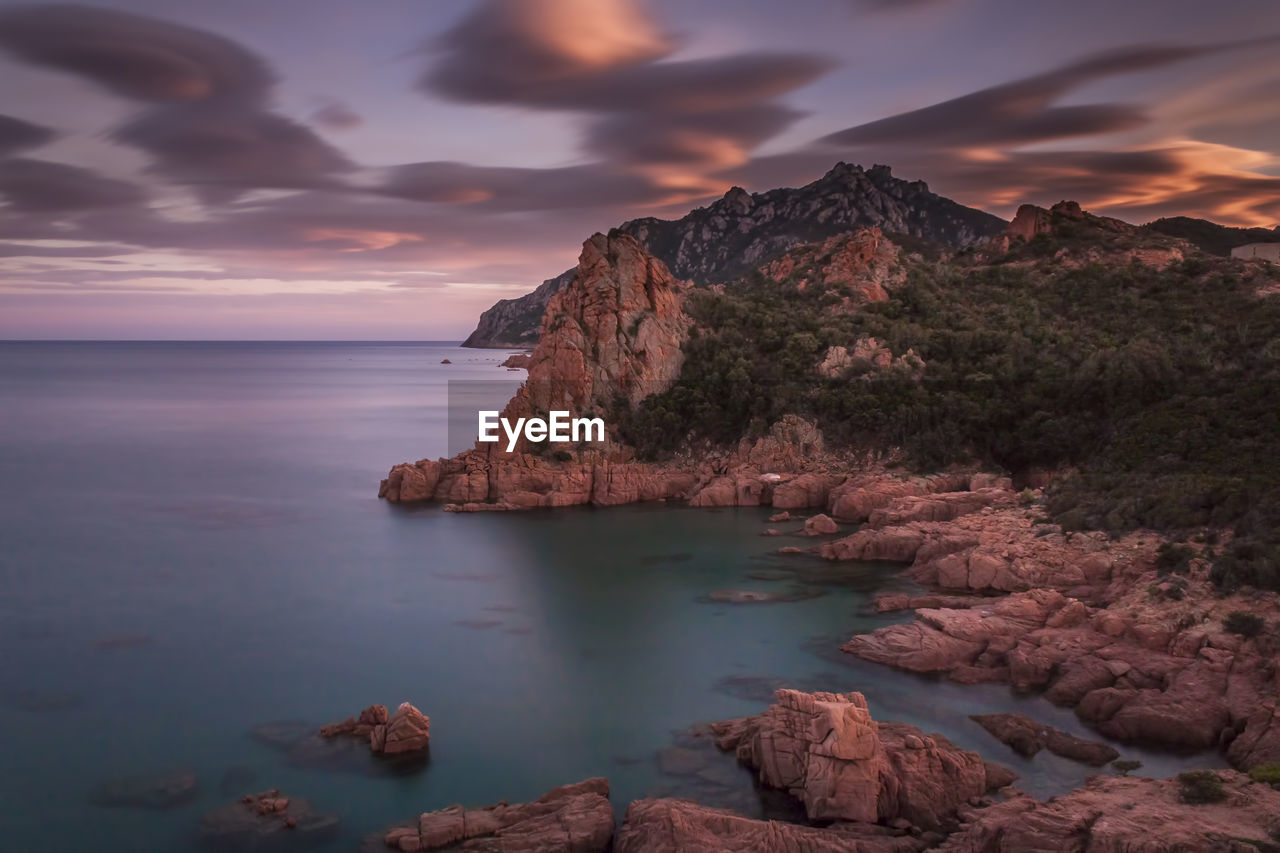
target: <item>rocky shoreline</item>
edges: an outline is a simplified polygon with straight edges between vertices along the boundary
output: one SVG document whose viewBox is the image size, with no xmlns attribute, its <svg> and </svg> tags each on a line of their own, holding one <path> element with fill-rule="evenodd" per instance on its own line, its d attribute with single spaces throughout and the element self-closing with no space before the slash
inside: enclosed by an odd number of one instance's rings
<svg viewBox="0 0 1280 853">
<path fill-rule="evenodd" d="M 394 465 L 378 494 L 392 503 L 434 501 L 458 513 L 676 500 L 693 507 L 773 507 L 772 524 L 794 523 L 807 542 L 778 549 L 815 562 L 897 562 L 922 593 L 882 595 L 875 605 L 880 612 L 914 610 L 914 620 L 850 638 L 841 649 L 866 661 L 970 684 L 1007 684 L 1014 691 L 1039 692 L 1114 741 L 1188 751 L 1219 750 L 1240 771 L 1280 761 L 1280 688 L 1268 620 L 1280 604 L 1273 592 L 1218 594 L 1198 545 L 1186 546 L 1175 567 L 1168 566 L 1169 544 L 1155 533 L 1066 532 L 1043 517 L 1046 473 L 1025 472 L 1017 486 L 1004 474 L 957 468 L 921 477 L 895 468 L 893 453 L 860 455 L 828 448 L 816 424 L 788 414 L 760 437 L 727 450 L 686 451 L 663 462 L 640 461 L 620 439 L 550 457 L 525 444 L 508 453 L 483 444 L 452 458 Z M 793 796 L 811 824 L 757 820 L 679 799 L 634 801 L 613 841 L 604 831 L 603 780 L 558 790 L 519 811 L 506 806 L 423 815 L 417 826 L 386 835 L 385 844 L 409 851 L 462 841 L 463 849 L 517 850 L 789 850 L 802 851 L 1235 850 L 1280 850 L 1280 793 L 1235 771 L 1190 773 L 1173 780 L 1097 776 L 1070 794 L 1041 803 L 1016 791 L 1013 774 L 912 725 L 872 720 L 862 695 L 783 691 L 762 715 L 713 725 L 718 744 L 756 772 L 759 784 Z M 680 308 L 689 288 L 626 232 L 588 239 L 578 267 L 548 302 L 526 382 L 503 413 L 520 416 L 557 407 L 587 413 L 663 391 L 676 382 L 692 323 Z M 839 311 L 886 299 L 902 283 L 898 249 L 874 228 L 829 239 L 759 271 L 793 283 L 796 263 L 817 269 Z M 1115 759 L 1116 751 L 1014 713 L 979 719 L 992 737 L 1025 756 L 1043 749 L 1097 767 Z M 853 358 L 918 378 L 926 364 L 912 352 L 897 356 L 874 338 L 829 351 L 817 371 L 837 378 Z M 1050 211 L 1025 206 L 1005 236 L 978 251 L 998 254 L 1087 214 L 1061 204 Z M 1129 245 L 1125 261 L 1158 266 L 1176 261 L 1184 248 L 1159 243 L 1159 258 Z M 1132 236 L 1133 226 L 1099 219 L 1095 227 Z M 438 844 L 422 826 L 453 826 Z"/>
</svg>

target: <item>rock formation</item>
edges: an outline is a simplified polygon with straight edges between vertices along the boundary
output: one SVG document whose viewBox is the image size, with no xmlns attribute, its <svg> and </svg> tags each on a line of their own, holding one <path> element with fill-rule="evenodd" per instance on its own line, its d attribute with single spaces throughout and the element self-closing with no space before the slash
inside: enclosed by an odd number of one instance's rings
<svg viewBox="0 0 1280 853">
<path fill-rule="evenodd" d="M 724 809 L 716 809 L 679 799 L 643 799 L 632 802 L 627 808 L 625 821 L 618 834 L 613 853 L 914 853 L 925 848 L 926 840 L 884 827 L 842 822 L 821 828 L 775 821 L 753 820 Z"/>
<path fill-rule="evenodd" d="M 907 724 L 874 722 L 862 694 L 805 693 L 784 689 L 776 692 L 777 702 L 761 715 L 712 725 L 722 749 L 735 751 L 740 760 L 758 770 L 762 784 L 786 790 L 804 803 L 809 819 L 857 821 L 871 823 L 902 819 L 917 827 L 934 828 L 948 823 L 958 806 L 1012 780 L 1012 774 L 987 765 L 976 753 L 961 750 L 939 735 L 927 735 Z"/>
<path fill-rule="evenodd" d="M 1027 851 L 1077 851 L 1093 853 L 1158 853 L 1169 851 L 1216 853 L 1275 850 L 1280 832 L 1280 793 L 1239 773 L 1224 771 L 1217 773 L 1226 792 L 1223 802 L 1191 805 L 1181 801 L 1178 780 L 1094 776 L 1081 788 L 1043 803 L 1023 795 L 967 814 L 965 826 L 936 849 L 950 853 L 1023 853 Z"/>
<path fill-rule="evenodd" d="M 678 277 L 703 285 L 729 282 L 798 245 L 865 228 L 877 228 L 887 234 L 902 234 L 950 247 L 968 246 L 1001 232 L 1006 223 L 1001 219 L 933 194 L 922 180 L 911 182 L 895 178 L 887 166 L 875 166 L 869 170 L 840 162 L 821 178 L 803 187 L 752 194 L 735 186 L 720 199 L 677 220 L 639 219 L 623 223 L 618 230 L 634 237 Z M 516 299 L 502 300 L 482 314 L 478 326 L 463 345 L 474 347 L 528 346 L 538 339 L 540 322 L 552 297 L 574 280 L 574 269 L 544 282 L 535 291 Z"/>
<path fill-rule="evenodd" d="M 358 718 L 349 717 L 338 723 L 325 726 L 319 732 L 325 738 L 349 736 L 368 740 L 372 751 L 389 755 L 425 751 L 430 746 L 429 718 L 407 701 L 399 706 L 394 714 L 390 715 L 384 705 L 372 705 L 361 712 Z"/>
<path fill-rule="evenodd" d="M 413 825 L 391 828 L 382 836 L 385 847 L 409 853 L 442 849 L 484 850 L 493 853 L 602 853 L 609 849 L 614 830 L 614 815 L 609 800 L 609 785 L 607 779 L 595 778 L 579 783 L 556 788 L 534 801 L 526 804 L 509 805 L 505 802 L 479 808 L 466 808 L 460 805 L 422 814 Z"/>
</svg>

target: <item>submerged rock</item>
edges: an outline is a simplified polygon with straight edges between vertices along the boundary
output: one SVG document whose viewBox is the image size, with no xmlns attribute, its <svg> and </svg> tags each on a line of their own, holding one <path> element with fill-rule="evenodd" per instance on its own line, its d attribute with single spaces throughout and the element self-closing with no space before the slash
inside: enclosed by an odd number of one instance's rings
<svg viewBox="0 0 1280 853">
<path fill-rule="evenodd" d="M 336 816 L 314 812 L 306 800 L 282 794 L 280 790 L 274 788 L 253 795 L 249 795 L 205 815 L 199 830 L 199 840 L 204 848 L 221 851 L 286 851 L 303 850 L 329 841 L 337 835 L 339 821 Z"/>
<path fill-rule="evenodd" d="M 1022 714 L 1016 713 L 996 713 L 992 714 L 970 715 L 972 719 L 994 736 L 1023 756 L 1029 757 L 1046 748 L 1054 754 L 1090 765 L 1101 766 L 1119 758 L 1119 752 L 1108 745 L 1100 742 L 1087 740 L 1038 722 Z"/>
<path fill-rule="evenodd" d="M 125 808 L 167 809 L 183 805 L 195 799 L 199 792 L 197 776 L 193 770 L 184 769 L 165 773 L 136 775 L 114 779 L 99 786 L 90 797 L 95 804 L 110 807 Z"/>
<path fill-rule="evenodd" d="M 602 853 L 610 848 L 614 829 L 614 814 L 608 798 L 609 788 L 607 779 L 596 778 L 556 788 L 534 801 L 526 804 L 508 805 L 505 801 L 490 806 L 471 809 L 458 805 L 422 814 L 414 824 L 392 828 L 382 835 L 382 847 L 403 851 L 427 851 L 447 848 L 490 851 L 498 853 Z M 379 848 L 366 844 L 364 850 Z"/>
</svg>

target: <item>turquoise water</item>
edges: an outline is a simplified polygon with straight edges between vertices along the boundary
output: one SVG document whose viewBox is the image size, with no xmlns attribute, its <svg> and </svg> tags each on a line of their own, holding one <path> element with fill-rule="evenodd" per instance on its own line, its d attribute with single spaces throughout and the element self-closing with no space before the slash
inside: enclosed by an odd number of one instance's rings
<svg viewBox="0 0 1280 853">
<path fill-rule="evenodd" d="M 341 836 L 321 849 L 350 850 L 368 833 L 431 808 L 524 799 L 595 774 L 611 778 L 615 807 L 648 793 L 684 793 L 763 814 L 749 777 L 729 758 L 707 753 L 699 776 L 664 774 L 658 754 L 674 744 L 705 744 L 685 734 L 695 723 L 758 712 L 774 686 L 865 691 L 877 717 L 915 722 L 1016 768 L 1039 795 L 1065 791 L 1093 771 L 1050 756 L 1020 760 L 966 718 L 969 713 L 1017 707 L 1075 731 L 1084 731 L 1069 713 L 994 687 L 960 687 L 846 659 L 834 647 L 847 636 L 893 621 L 864 612 L 871 592 L 898 584 L 887 566 L 843 568 L 768 553 L 787 541 L 760 536 L 767 512 L 653 506 L 465 516 L 377 501 L 376 483 L 392 462 L 444 453 L 446 379 L 509 379 L 500 354 L 433 344 L 6 344 L 0 346 L 0 833 L 6 851 L 189 849 L 203 813 L 250 791 L 276 786 L 342 818 Z M 409 699 L 432 718 L 429 765 L 399 776 L 366 759 L 320 765 L 251 736 L 254 728 L 277 721 L 330 722 L 376 702 L 392 705 Z M 109 808 L 93 803 L 94 789 L 115 777 L 188 768 L 200 781 L 195 799 L 171 809 Z M 795 601 L 741 605 L 716 604 L 711 593 L 735 587 L 788 592 Z M 1187 761 L 1125 749 L 1157 773 L 1175 772 Z"/>
</svg>

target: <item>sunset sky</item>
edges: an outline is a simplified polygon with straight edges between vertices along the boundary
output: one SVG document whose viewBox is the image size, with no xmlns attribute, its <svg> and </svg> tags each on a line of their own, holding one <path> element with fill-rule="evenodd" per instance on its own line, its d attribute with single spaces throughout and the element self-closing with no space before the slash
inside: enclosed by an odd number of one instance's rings
<svg viewBox="0 0 1280 853">
<path fill-rule="evenodd" d="M 639 215 L 678 216 L 738 185 L 754 190 L 807 183 L 839 161 L 890 164 L 899 177 L 926 180 L 934 191 L 1006 217 L 1022 202 L 1051 203 L 1065 198 L 1136 223 L 1179 213 L 1245 226 L 1280 224 L 1280 4 L 1273 0 L 1077 0 L 1068 4 L 1012 0 L 405 0 L 128 0 L 80 5 L 0 2 L 0 338 L 461 339 L 493 300 L 521 294 L 571 265 L 585 236 Z"/>
</svg>

